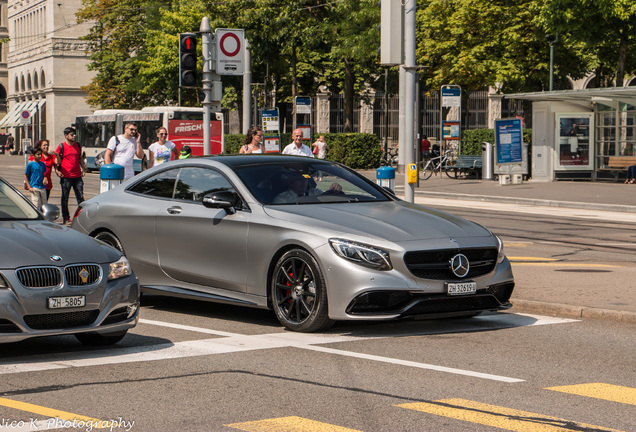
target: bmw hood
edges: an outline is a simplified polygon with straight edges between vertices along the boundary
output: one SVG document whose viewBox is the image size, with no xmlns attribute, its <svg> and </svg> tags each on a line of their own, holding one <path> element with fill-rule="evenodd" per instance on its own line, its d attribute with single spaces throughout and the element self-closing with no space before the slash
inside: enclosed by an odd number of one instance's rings
<svg viewBox="0 0 636 432">
<path fill-rule="evenodd" d="M 52 265 L 63 266 L 75 263 L 84 263 L 88 262 L 103 263 L 113 262 L 120 258 L 120 252 L 68 227 L 45 221 L 0 221 L 0 268 L 11 268 L 23 266 L 44 265 Z"/>
<path fill-rule="evenodd" d="M 492 233 L 480 225 L 449 213 L 401 201 L 391 202 L 319 204 L 273 206 L 266 207 L 265 211 L 269 216 L 286 221 L 310 226 L 314 229 L 323 228 L 332 232 L 343 232 L 386 239 L 398 243 L 408 241 L 428 240 L 455 237 L 493 237 Z"/>
</svg>

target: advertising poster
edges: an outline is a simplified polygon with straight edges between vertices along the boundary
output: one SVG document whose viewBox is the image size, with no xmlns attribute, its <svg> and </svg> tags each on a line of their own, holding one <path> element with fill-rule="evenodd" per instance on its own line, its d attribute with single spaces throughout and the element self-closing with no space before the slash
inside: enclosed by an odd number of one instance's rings
<svg viewBox="0 0 636 432">
<path fill-rule="evenodd" d="M 180 150 L 184 145 L 188 145 L 192 149 L 192 154 L 196 156 L 203 155 L 203 122 L 200 120 L 168 120 L 168 128 L 169 134 L 168 139 L 174 143 Z M 210 134 L 210 148 L 211 154 L 220 154 L 222 147 L 222 122 L 218 121 L 211 121 Z"/>
<path fill-rule="evenodd" d="M 558 114 L 557 149 L 557 170 L 578 169 L 592 169 L 592 161 L 590 157 L 591 141 L 590 133 L 592 120 L 591 115 L 587 114 L 575 115 L 577 114 Z"/>
</svg>

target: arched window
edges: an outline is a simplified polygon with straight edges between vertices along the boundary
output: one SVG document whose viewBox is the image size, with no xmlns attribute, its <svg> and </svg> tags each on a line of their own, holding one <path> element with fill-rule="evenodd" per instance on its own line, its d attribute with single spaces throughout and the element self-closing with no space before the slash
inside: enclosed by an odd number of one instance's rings
<svg viewBox="0 0 636 432">
<path fill-rule="evenodd" d="M 33 74 L 33 89 L 36 90 L 39 88 L 39 84 L 38 75 L 37 71 L 34 71 Z"/>
<path fill-rule="evenodd" d="M 14 87 L 14 91 L 15 93 L 19 93 L 19 83 L 17 75 L 15 76 Z"/>
<path fill-rule="evenodd" d="M 20 92 L 25 92 L 25 79 L 24 75 L 21 75 L 20 82 Z"/>
<path fill-rule="evenodd" d="M 32 89 L 32 82 L 31 73 L 29 72 L 27 72 L 27 83 L 26 89 L 27 91 L 31 91 Z"/>
<path fill-rule="evenodd" d="M 47 83 L 46 83 L 44 70 L 41 70 L 40 75 L 40 81 L 42 88 L 46 88 L 47 87 Z"/>
</svg>

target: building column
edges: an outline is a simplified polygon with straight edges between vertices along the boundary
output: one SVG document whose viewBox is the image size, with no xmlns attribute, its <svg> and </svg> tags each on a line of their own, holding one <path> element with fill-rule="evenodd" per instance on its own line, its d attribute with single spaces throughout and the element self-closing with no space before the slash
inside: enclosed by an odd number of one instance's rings
<svg viewBox="0 0 636 432">
<path fill-rule="evenodd" d="M 330 101 L 329 99 L 331 94 L 325 87 L 321 87 L 316 95 L 316 106 L 315 133 L 322 134 L 330 132 Z"/>
<path fill-rule="evenodd" d="M 494 93 L 491 87 L 488 94 L 488 128 L 494 129 L 495 125 L 495 120 L 501 118 L 502 112 L 502 103 L 503 95 L 501 94 Z"/>
</svg>

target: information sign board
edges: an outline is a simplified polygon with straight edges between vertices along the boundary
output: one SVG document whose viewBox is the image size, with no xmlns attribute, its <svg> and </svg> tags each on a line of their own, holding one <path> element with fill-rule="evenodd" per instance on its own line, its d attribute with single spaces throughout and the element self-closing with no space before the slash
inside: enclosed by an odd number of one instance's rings
<svg viewBox="0 0 636 432">
<path fill-rule="evenodd" d="M 496 156 L 496 164 L 502 164 L 514 163 L 518 164 L 523 161 L 523 122 L 519 117 L 514 119 L 499 119 L 495 120 L 495 134 Z"/>
<path fill-rule="evenodd" d="M 261 122 L 263 130 L 263 141 L 265 153 L 275 153 L 280 152 L 280 129 L 279 110 L 275 107 L 270 109 L 263 109 L 261 112 Z"/>
</svg>

